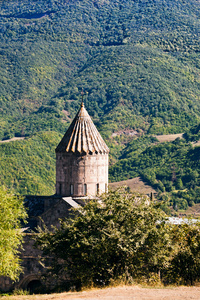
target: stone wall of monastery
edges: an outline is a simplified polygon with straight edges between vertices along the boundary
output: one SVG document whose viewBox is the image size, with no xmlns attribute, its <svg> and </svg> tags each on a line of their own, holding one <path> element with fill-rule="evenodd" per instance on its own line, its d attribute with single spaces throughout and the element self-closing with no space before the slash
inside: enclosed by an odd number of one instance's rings
<svg viewBox="0 0 200 300">
<path fill-rule="evenodd" d="M 107 191 L 108 181 L 108 154 L 83 154 L 85 155 L 70 153 L 57 153 L 56 160 L 56 193 L 57 195 L 77 197 L 84 196 L 95 196 L 104 192 Z"/>
</svg>

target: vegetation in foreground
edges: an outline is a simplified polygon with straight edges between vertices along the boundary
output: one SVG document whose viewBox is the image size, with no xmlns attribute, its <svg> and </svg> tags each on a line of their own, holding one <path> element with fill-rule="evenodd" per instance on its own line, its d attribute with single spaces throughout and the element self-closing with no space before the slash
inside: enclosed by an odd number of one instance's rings
<svg viewBox="0 0 200 300">
<path fill-rule="evenodd" d="M 18 255 L 22 244 L 22 234 L 20 230 L 21 226 L 21 221 L 26 219 L 26 214 L 25 209 L 23 205 L 23 199 L 20 197 L 15 195 L 4 188 L 1 187 L 0 190 L 0 276 L 8 276 L 13 280 L 17 279 L 22 270 L 20 264 L 20 260 Z"/>
<path fill-rule="evenodd" d="M 199 223 L 185 223 L 179 226 L 168 223 L 164 212 L 160 209 L 159 204 L 153 202 L 149 202 L 145 196 L 130 194 L 123 188 L 103 196 L 99 199 L 88 203 L 74 214 L 74 218 L 63 221 L 60 229 L 54 228 L 53 232 L 46 229 L 40 231 L 37 241 L 37 245 L 42 249 L 44 254 L 53 257 L 53 263 L 49 270 L 49 275 L 53 275 L 62 278 L 66 277 L 63 286 L 67 287 L 67 276 L 71 279 L 73 285 L 79 288 L 86 286 L 106 286 L 116 280 L 122 280 L 127 283 L 132 283 L 135 279 L 152 280 L 160 281 L 166 284 L 174 283 L 179 284 L 193 284 L 200 279 L 200 234 Z"/>
</svg>

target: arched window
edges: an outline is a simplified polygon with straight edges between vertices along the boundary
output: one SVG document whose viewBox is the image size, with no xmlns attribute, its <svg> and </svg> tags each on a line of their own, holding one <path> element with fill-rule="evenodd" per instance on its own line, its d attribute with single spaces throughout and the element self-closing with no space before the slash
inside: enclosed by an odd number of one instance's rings
<svg viewBox="0 0 200 300">
<path fill-rule="evenodd" d="M 83 195 L 87 195 L 87 184 L 84 184 L 83 187 Z"/>
<path fill-rule="evenodd" d="M 74 185 L 72 184 L 70 184 L 70 194 L 73 195 L 74 193 Z"/>
<path fill-rule="evenodd" d="M 96 188 L 96 192 L 98 196 L 99 193 L 99 183 L 97 183 Z"/>
<path fill-rule="evenodd" d="M 62 195 L 62 183 L 59 183 L 59 194 Z"/>
</svg>

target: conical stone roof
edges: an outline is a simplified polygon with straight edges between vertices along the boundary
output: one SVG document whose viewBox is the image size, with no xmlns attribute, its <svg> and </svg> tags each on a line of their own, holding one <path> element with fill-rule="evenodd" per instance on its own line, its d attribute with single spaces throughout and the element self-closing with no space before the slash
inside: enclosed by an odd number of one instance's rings
<svg viewBox="0 0 200 300">
<path fill-rule="evenodd" d="M 82 153 L 96 153 L 105 154 L 109 152 L 109 149 L 98 131 L 94 124 L 85 108 L 83 102 L 80 109 L 71 124 L 61 141 L 57 147 L 55 152 L 70 152 L 77 153 L 75 152 Z"/>
</svg>

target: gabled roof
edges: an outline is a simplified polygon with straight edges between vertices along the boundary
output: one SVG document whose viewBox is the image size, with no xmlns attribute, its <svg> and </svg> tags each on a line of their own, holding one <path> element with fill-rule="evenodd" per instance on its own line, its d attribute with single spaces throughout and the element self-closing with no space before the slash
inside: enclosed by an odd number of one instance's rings
<svg viewBox="0 0 200 300">
<path fill-rule="evenodd" d="M 77 153 L 75 152 L 82 153 L 96 153 L 105 154 L 109 152 L 109 149 L 98 131 L 85 108 L 83 102 L 80 109 L 71 124 L 61 141 L 57 147 L 56 152 L 68 152 Z"/>
</svg>

